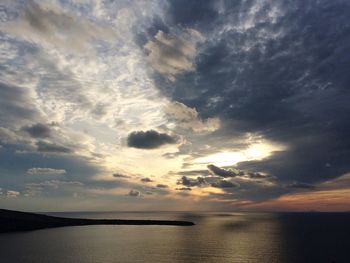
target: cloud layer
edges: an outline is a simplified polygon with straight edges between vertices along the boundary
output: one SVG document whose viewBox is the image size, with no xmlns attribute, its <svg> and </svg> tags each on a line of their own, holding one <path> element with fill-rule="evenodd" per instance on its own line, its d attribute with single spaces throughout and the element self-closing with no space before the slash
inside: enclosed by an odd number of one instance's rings
<svg viewBox="0 0 350 263">
<path fill-rule="evenodd" d="M 306 210 L 313 209 L 301 203 L 325 209 L 317 204 L 317 197 L 323 202 L 328 193 L 339 201 L 338 210 L 342 208 L 350 186 L 347 175 L 350 171 L 349 73 L 348 47 L 350 43 L 348 23 L 350 4 L 344 0 L 325 1 L 240 0 L 236 1 L 55 1 L 9 1 L 1 7 L 0 48 L 0 204 L 8 207 L 20 205 L 39 210 L 51 209 L 51 202 L 61 201 L 69 209 L 108 209 L 111 204 L 122 209 L 172 208 L 187 204 L 191 207 L 237 209 L 259 209 L 288 206 L 289 200 Z M 313 202 L 306 202 L 307 197 L 316 198 Z"/>
</svg>

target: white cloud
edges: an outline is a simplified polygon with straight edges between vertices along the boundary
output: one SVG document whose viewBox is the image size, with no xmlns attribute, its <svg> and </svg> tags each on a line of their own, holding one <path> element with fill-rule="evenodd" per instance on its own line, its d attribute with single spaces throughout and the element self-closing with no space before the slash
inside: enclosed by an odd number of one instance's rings
<svg viewBox="0 0 350 263">
<path fill-rule="evenodd" d="M 74 181 L 67 181 L 53 180 L 49 180 L 51 181 L 46 181 L 38 183 L 30 183 L 25 186 L 29 189 L 31 189 L 42 190 L 46 188 L 51 188 L 56 189 L 60 188 L 69 189 L 74 189 L 79 187 L 84 186 L 84 184 L 80 182 Z"/>
<path fill-rule="evenodd" d="M 170 121 L 174 120 L 178 126 L 182 127 L 180 128 L 190 129 L 196 132 L 212 132 L 216 130 L 220 127 L 220 122 L 219 118 L 210 118 L 203 120 L 198 116 L 198 113 L 195 108 L 191 108 L 187 106 L 182 103 L 176 101 L 166 105 L 164 109 L 165 112 L 168 116 Z"/>
<path fill-rule="evenodd" d="M 73 13 L 61 10 L 58 5 L 39 4 L 34 1 L 28 1 L 20 16 L 20 20 L 16 22 L 7 24 L 0 28 L 4 31 L 15 35 L 28 41 L 33 41 L 41 45 L 49 45 L 56 48 L 71 52 L 81 52 L 87 50 L 93 40 L 99 40 L 110 41 L 116 37 L 111 27 L 104 25 L 99 25 L 81 17 L 77 16 Z"/>
<path fill-rule="evenodd" d="M 2 188 L 0 188 L 0 197 L 3 196 L 9 198 L 17 198 L 20 194 L 20 192 L 14 190 L 10 190 Z"/>
<path fill-rule="evenodd" d="M 6 197 L 11 198 L 17 198 L 20 194 L 20 192 L 12 190 L 7 190 L 6 193 Z"/>
<path fill-rule="evenodd" d="M 44 168 L 31 168 L 27 170 L 27 173 L 33 175 L 62 175 L 66 174 L 66 170 L 62 169 Z"/>
<path fill-rule="evenodd" d="M 150 40 L 144 47 L 149 53 L 148 58 L 150 63 L 155 70 L 162 74 L 168 75 L 172 80 L 176 74 L 187 71 L 193 71 L 195 68 L 194 63 L 194 59 L 197 53 L 196 48 L 198 43 L 204 40 L 204 38 L 201 33 L 193 29 L 187 29 L 179 35 L 171 35 L 160 31 L 155 35 L 154 40 Z"/>
</svg>

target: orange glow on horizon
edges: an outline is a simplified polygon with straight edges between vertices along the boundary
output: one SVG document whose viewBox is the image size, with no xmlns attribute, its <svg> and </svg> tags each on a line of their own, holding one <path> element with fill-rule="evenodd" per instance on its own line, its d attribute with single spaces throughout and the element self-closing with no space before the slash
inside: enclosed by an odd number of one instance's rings
<svg viewBox="0 0 350 263">
<path fill-rule="evenodd" d="M 299 193 L 291 194 L 284 195 L 276 199 L 263 202 L 259 203 L 249 204 L 244 207 L 250 210 L 282 211 L 312 211 L 333 212 L 350 211 L 350 189 L 336 189 L 334 190 L 324 190 L 320 191 Z"/>
</svg>

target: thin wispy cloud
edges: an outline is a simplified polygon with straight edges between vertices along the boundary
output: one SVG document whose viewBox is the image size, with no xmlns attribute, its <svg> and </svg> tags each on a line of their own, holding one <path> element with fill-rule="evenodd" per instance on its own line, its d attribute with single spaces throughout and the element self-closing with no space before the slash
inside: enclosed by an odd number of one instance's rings
<svg viewBox="0 0 350 263">
<path fill-rule="evenodd" d="M 61 175 L 66 174 L 66 170 L 62 169 L 46 168 L 31 168 L 27 170 L 27 174 L 34 175 L 43 175 L 41 174 L 48 175 Z"/>
</svg>

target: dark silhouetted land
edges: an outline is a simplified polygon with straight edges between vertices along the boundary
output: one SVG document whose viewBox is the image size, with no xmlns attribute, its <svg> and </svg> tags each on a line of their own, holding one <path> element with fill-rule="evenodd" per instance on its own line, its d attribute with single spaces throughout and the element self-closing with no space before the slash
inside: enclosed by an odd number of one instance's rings
<svg viewBox="0 0 350 263">
<path fill-rule="evenodd" d="M 178 221 L 156 220 L 132 220 L 104 219 L 89 219 L 71 218 L 67 218 L 51 216 L 40 214 L 23 212 L 0 209 L 0 233 L 9 232 L 34 230 L 39 229 L 72 226 L 100 225 L 154 225 L 177 226 L 191 226 L 195 224 L 193 222 L 185 221 Z"/>
</svg>

